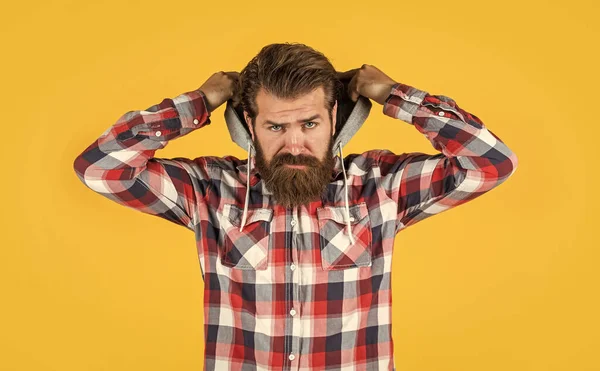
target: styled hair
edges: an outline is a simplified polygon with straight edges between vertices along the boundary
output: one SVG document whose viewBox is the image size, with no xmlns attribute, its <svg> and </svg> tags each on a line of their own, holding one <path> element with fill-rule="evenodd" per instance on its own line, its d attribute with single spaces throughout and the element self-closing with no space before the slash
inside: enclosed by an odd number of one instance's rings
<svg viewBox="0 0 600 371">
<path fill-rule="evenodd" d="M 322 86 L 325 93 L 325 105 L 331 120 L 333 107 L 343 87 L 337 76 L 337 72 L 327 57 L 320 52 L 304 44 L 298 43 L 275 43 L 263 47 L 260 51 L 247 65 L 240 73 L 240 98 L 242 106 L 252 120 L 253 126 L 258 113 L 258 108 L 256 102 L 256 98 L 261 88 L 280 99 L 294 99 L 302 95 L 307 94 Z"/>
</svg>

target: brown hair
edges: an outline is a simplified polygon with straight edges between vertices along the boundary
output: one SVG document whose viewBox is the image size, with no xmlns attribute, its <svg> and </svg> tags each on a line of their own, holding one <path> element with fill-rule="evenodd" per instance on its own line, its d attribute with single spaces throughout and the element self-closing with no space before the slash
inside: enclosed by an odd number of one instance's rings
<svg viewBox="0 0 600 371">
<path fill-rule="evenodd" d="M 256 96 L 262 87 L 266 92 L 282 99 L 293 99 L 298 97 L 322 86 L 325 93 L 325 104 L 331 119 L 333 106 L 343 87 L 338 78 L 336 70 L 325 55 L 304 44 L 298 43 L 276 43 L 265 46 L 247 65 L 240 73 L 241 87 L 240 97 L 243 108 L 248 114 L 252 120 L 253 126 L 259 109 L 256 104 Z"/>
</svg>

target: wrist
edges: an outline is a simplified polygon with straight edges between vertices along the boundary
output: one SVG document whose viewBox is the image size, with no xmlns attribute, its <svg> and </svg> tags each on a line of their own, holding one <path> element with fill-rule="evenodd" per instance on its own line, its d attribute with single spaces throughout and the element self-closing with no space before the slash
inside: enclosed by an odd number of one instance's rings
<svg viewBox="0 0 600 371">
<path fill-rule="evenodd" d="M 384 105 L 390 95 L 391 94 L 394 87 L 397 83 L 396 82 L 392 82 L 382 86 L 377 97 L 374 100 L 378 103 L 382 105 Z"/>
<path fill-rule="evenodd" d="M 195 90 L 201 95 L 208 112 L 212 112 L 214 109 L 208 98 L 208 97 L 205 92 L 202 88 Z"/>
</svg>

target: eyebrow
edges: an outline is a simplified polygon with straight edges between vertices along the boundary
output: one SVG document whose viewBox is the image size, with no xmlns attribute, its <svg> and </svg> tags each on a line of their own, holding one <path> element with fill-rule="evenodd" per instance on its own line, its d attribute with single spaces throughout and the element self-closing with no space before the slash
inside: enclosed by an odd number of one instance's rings
<svg viewBox="0 0 600 371">
<path fill-rule="evenodd" d="M 321 119 L 321 115 L 319 114 L 317 114 L 310 117 L 296 121 L 299 122 L 309 122 L 316 119 Z M 262 124 L 265 125 L 280 125 L 278 126 L 288 125 L 289 123 L 290 122 L 280 123 L 275 122 L 268 120 L 266 120 L 266 122 Z"/>
</svg>

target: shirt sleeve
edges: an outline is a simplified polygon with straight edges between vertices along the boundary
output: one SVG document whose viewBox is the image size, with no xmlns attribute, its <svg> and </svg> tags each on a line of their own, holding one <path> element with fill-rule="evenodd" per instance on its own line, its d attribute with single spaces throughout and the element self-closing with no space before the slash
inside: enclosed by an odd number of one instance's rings
<svg viewBox="0 0 600 371">
<path fill-rule="evenodd" d="M 180 95 L 174 98 L 166 98 L 144 110 L 130 111 L 123 115 L 96 140 L 87 147 L 75 160 L 73 166 L 78 177 L 88 188 L 115 202 L 151 215 L 155 215 L 187 228 L 193 230 L 194 206 L 205 199 L 209 180 L 205 159 L 201 157 L 193 160 L 182 158 L 167 159 L 154 157 L 156 151 L 165 147 L 169 141 L 181 137 L 210 123 L 210 113 L 207 108 L 205 98 L 202 92 L 195 90 Z"/>
<path fill-rule="evenodd" d="M 479 118 L 459 107 L 453 99 L 442 95 L 432 95 L 427 92 L 405 84 L 397 83 L 393 87 L 383 107 L 384 114 L 404 121 L 412 125 L 425 136 L 439 153 L 433 155 L 416 152 L 397 155 L 387 150 L 378 151 L 377 162 L 381 172 L 382 184 L 388 194 L 397 204 L 397 215 L 396 232 L 429 217 L 474 199 L 498 186 L 513 174 L 517 167 L 517 157 L 495 134 L 488 130 Z"/>
</svg>

